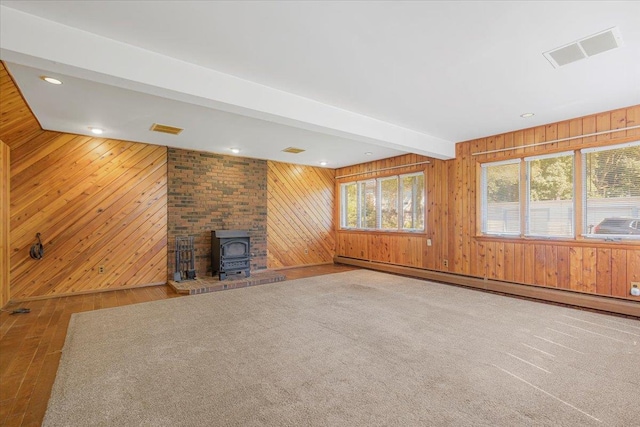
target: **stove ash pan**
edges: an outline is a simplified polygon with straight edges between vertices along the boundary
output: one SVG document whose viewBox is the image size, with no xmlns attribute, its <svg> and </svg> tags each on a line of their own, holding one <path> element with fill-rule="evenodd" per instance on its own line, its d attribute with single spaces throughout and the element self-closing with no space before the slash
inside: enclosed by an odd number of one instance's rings
<svg viewBox="0 0 640 427">
<path fill-rule="evenodd" d="M 225 280 L 228 275 L 235 275 L 244 273 L 246 277 L 250 277 L 250 238 L 246 230 L 216 230 L 212 232 L 212 246 L 211 250 L 212 256 L 212 265 L 213 275 L 218 274 L 220 280 Z"/>
</svg>

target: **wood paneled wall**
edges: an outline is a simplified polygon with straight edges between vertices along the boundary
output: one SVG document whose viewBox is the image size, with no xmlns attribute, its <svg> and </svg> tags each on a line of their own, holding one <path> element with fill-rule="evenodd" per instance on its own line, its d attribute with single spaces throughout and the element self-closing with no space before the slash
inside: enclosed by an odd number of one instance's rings
<svg viewBox="0 0 640 427">
<path fill-rule="evenodd" d="M 10 295 L 10 277 L 9 273 L 10 263 L 9 247 L 10 241 L 9 237 L 10 233 L 10 147 L 0 140 L 0 307 L 3 307 L 9 301 Z"/>
<path fill-rule="evenodd" d="M 3 63 L 0 62 L 0 134 L 4 142 L 11 147 L 14 142 L 28 140 L 44 132 L 37 120 L 24 100 L 20 92 L 5 68 Z"/>
<path fill-rule="evenodd" d="M 514 282 L 567 289 L 580 292 L 640 300 L 629 294 L 630 281 L 640 281 L 640 245 L 636 242 L 607 242 L 585 239 L 559 241 L 551 240 L 492 238 L 479 236 L 477 204 L 478 192 L 477 170 L 480 163 L 576 149 L 593 146 L 621 143 L 640 139 L 640 129 L 629 130 L 553 143 L 541 146 L 523 148 L 497 153 L 473 155 L 480 152 L 514 147 L 640 125 L 640 105 L 616 110 L 456 144 L 455 168 L 450 180 L 456 183 L 450 201 L 450 208 L 454 218 L 451 252 L 452 272 Z"/>
<path fill-rule="evenodd" d="M 336 251 L 337 255 L 407 266 L 419 267 L 443 271 L 448 271 L 444 264 L 449 252 L 449 214 L 448 210 L 449 176 L 452 163 L 413 154 L 400 156 L 348 167 L 336 170 L 336 176 L 357 174 L 359 175 L 336 179 L 336 224 L 339 225 L 339 187 L 341 183 L 383 176 L 425 171 L 426 201 L 426 230 L 422 233 L 383 232 L 351 231 L 338 229 Z M 421 165 L 402 167 L 390 170 L 383 169 L 418 163 L 426 161 L 430 163 Z M 427 244 L 431 240 L 431 247 Z"/>
<path fill-rule="evenodd" d="M 135 286 L 166 282 L 167 190 L 166 147 L 53 132 L 33 129 L 37 122 L 6 72 L 0 74 L 2 123 L 0 137 L 11 147 L 10 268 L 11 299 L 20 299 Z M 30 248 L 36 241 L 36 233 L 40 233 L 46 251 L 43 260 L 32 260 L 29 255 Z M 99 272 L 99 266 L 104 266 L 104 273 Z"/>
<path fill-rule="evenodd" d="M 269 161 L 267 175 L 267 242 L 267 268 L 279 268 L 332 262 L 335 252 L 334 213 L 334 171 L 330 169 L 297 165 Z"/>
<path fill-rule="evenodd" d="M 547 145 L 482 155 L 472 155 L 483 151 L 512 147 L 638 125 L 640 121 L 640 105 L 457 144 L 455 159 L 447 161 L 433 160 L 427 167 L 427 229 L 425 234 L 389 233 L 337 230 L 337 255 L 487 278 L 636 300 L 640 298 L 629 295 L 630 281 L 640 281 L 640 244 L 632 242 L 608 242 L 588 240 L 546 240 L 493 238 L 480 236 L 477 227 L 478 182 L 477 177 L 479 162 L 494 161 L 528 155 L 563 151 L 585 147 L 620 143 L 640 139 L 640 129 L 630 130 L 554 143 Z M 402 156 L 336 170 L 338 176 L 422 161 L 421 156 Z M 342 182 L 376 176 L 367 174 L 336 180 Z M 427 238 L 432 239 L 432 247 L 427 246 Z M 389 172 L 404 173 L 403 168 Z M 340 203 L 336 193 L 336 206 Z"/>
</svg>

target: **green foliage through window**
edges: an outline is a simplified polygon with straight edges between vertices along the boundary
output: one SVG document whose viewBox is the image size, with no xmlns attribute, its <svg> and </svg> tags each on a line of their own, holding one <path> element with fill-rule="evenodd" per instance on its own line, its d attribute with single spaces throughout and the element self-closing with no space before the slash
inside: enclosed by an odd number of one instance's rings
<svg viewBox="0 0 640 427">
<path fill-rule="evenodd" d="M 481 168 L 481 196 L 482 232 L 486 234 L 507 234 L 550 237 L 574 237 L 577 233 L 588 237 L 640 239 L 640 141 L 625 144 L 587 148 L 574 151 L 483 164 Z M 576 231 L 576 190 L 581 195 L 582 211 L 582 229 Z M 525 171 L 526 180 L 524 187 L 520 183 L 522 167 Z M 576 154 L 581 156 L 580 169 L 576 170 Z M 522 208 L 526 222 L 522 228 L 520 222 Z M 520 197 L 521 188 L 527 188 L 524 197 Z M 581 180 L 576 180 L 576 173 L 580 173 Z M 581 188 L 576 188 L 576 182 L 580 183 Z"/>
<path fill-rule="evenodd" d="M 397 231 L 402 230 L 413 231 L 424 230 L 425 212 L 425 184 L 424 173 L 407 174 L 341 184 L 341 224 L 342 228 L 392 230 Z"/>
</svg>

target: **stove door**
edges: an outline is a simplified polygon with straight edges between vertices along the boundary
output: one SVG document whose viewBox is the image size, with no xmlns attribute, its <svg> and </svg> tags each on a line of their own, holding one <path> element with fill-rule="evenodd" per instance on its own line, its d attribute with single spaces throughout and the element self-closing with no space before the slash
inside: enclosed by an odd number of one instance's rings
<svg viewBox="0 0 640 427">
<path fill-rule="evenodd" d="M 230 240 L 223 243 L 221 249 L 223 259 L 238 258 L 244 258 L 249 257 L 249 241 L 242 239 L 233 239 L 235 240 Z"/>
</svg>

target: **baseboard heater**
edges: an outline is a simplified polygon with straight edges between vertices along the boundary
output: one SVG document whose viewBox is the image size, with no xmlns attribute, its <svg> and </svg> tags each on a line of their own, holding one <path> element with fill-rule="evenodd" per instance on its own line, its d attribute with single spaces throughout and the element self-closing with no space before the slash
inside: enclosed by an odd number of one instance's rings
<svg viewBox="0 0 640 427">
<path fill-rule="evenodd" d="M 585 294 L 569 290 L 563 290 L 531 285 L 506 282 L 490 279 L 486 279 L 456 274 L 396 265 L 339 256 L 335 256 L 333 262 L 385 272 L 462 286 L 524 297 L 614 313 L 636 317 L 640 318 L 640 302 L 630 301 L 612 297 Z"/>
</svg>

